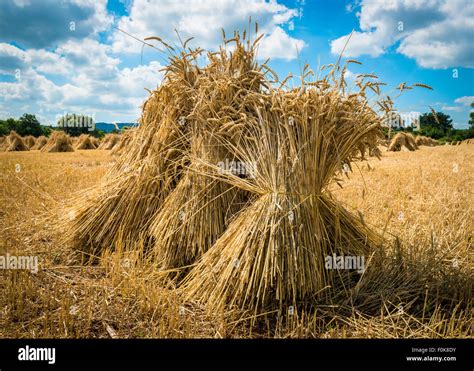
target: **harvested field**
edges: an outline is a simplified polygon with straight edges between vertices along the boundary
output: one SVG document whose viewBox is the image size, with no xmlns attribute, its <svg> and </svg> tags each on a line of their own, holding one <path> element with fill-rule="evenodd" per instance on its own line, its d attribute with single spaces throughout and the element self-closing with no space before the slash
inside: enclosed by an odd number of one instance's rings
<svg viewBox="0 0 474 371">
<path fill-rule="evenodd" d="M 98 184 L 117 158 L 108 151 L 78 151 L 71 153 L 13 152 L 0 154 L 1 212 L 2 238 L 0 242 L 0 254 L 38 255 L 41 268 L 37 274 L 20 271 L 0 271 L 0 305 L 6 314 L 0 318 L 0 337 L 110 337 L 106 324 L 112 327 L 119 337 L 236 337 L 247 336 L 344 338 L 349 337 L 472 337 L 472 309 L 473 260 L 472 251 L 474 146 L 456 146 L 422 147 L 416 152 L 384 152 L 381 161 L 371 157 L 368 162 L 356 162 L 352 164 L 354 171 L 343 183 L 343 188 L 332 185 L 335 198 L 354 213 L 360 212 L 367 224 L 384 235 L 387 241 L 384 247 L 384 265 L 369 267 L 354 292 L 341 294 L 336 300 L 339 307 L 321 306 L 316 309 L 294 308 L 294 314 L 268 314 L 265 320 L 252 324 L 250 319 L 235 322 L 242 316 L 237 310 L 211 315 L 198 302 L 186 301 L 172 283 L 163 280 L 163 274 L 139 258 L 135 252 L 118 251 L 106 253 L 96 264 L 82 265 L 76 254 L 62 242 L 62 233 L 54 227 L 63 216 L 71 218 L 64 206 L 74 199 L 75 193 Z M 16 173 L 17 163 L 22 171 Z"/>
</svg>

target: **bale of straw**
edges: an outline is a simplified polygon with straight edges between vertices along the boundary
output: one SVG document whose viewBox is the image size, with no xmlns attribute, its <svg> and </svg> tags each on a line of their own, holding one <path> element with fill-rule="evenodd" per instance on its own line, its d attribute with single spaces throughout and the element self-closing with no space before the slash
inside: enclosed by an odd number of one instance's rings
<svg viewBox="0 0 474 371">
<path fill-rule="evenodd" d="M 34 136 L 30 135 L 23 138 L 23 141 L 30 149 L 35 145 L 36 139 Z"/>
<path fill-rule="evenodd" d="M 429 137 L 423 136 L 416 136 L 416 137 L 415 141 L 418 146 L 424 145 L 425 146 L 434 146 L 438 144 L 437 141 Z"/>
<path fill-rule="evenodd" d="M 247 190 L 253 195 L 251 203 L 238 213 L 224 233 L 202 257 L 184 280 L 183 289 L 188 300 L 200 301 L 213 311 L 222 311 L 227 306 L 256 310 L 276 306 L 295 305 L 298 301 L 314 297 L 326 287 L 335 285 L 342 278 L 348 279 L 349 272 L 338 275 L 326 270 L 324 265 L 326 256 L 347 254 L 357 256 L 368 254 L 376 243 L 377 237 L 365 229 L 364 225 L 333 200 L 327 188 L 341 161 L 350 162 L 361 138 L 354 129 L 351 118 L 324 113 L 320 92 L 310 91 L 306 93 L 274 93 L 280 97 L 271 103 L 278 108 L 301 113 L 301 117 L 313 117 L 319 119 L 300 119 L 290 125 L 281 125 L 278 113 L 265 109 L 255 113 L 254 126 L 249 125 L 248 139 L 240 138 L 238 143 L 228 143 L 245 163 L 255 163 L 256 174 L 255 179 L 242 179 L 232 174 L 210 173 L 235 187 Z M 363 123 L 366 133 L 378 127 L 377 118 L 366 111 L 368 121 Z M 335 94 L 328 103 L 343 109 L 344 105 Z M 354 101 L 344 111 L 357 115 L 359 107 Z M 334 137 L 326 137 L 325 132 L 333 132 Z"/>
<path fill-rule="evenodd" d="M 72 152 L 75 150 L 72 146 L 72 141 L 70 137 L 63 131 L 54 131 L 49 138 L 47 144 L 40 150 L 43 152 Z"/>
<path fill-rule="evenodd" d="M 425 140 L 426 137 L 422 136 L 416 136 L 416 140 L 415 141 L 418 146 L 425 145 L 426 141 Z"/>
<path fill-rule="evenodd" d="M 48 140 L 49 139 L 45 136 L 41 136 L 37 138 L 35 144 L 31 149 L 34 150 L 40 150 L 47 144 Z"/>
<path fill-rule="evenodd" d="M 141 241 L 150 242 L 153 238 L 148 230 L 151 223 L 151 217 L 160 210 L 162 203 L 181 178 L 185 164 L 184 155 L 190 143 L 190 138 L 182 135 L 190 131 L 185 119 L 191 113 L 193 106 L 193 90 L 199 71 L 193 63 L 200 53 L 194 52 L 184 57 L 173 59 L 168 67 L 166 80 L 157 90 L 152 93 L 144 105 L 139 127 L 134 133 L 127 151 L 118 157 L 114 165 L 105 176 L 100 186 L 82 196 L 73 207 L 77 217 L 72 223 L 70 239 L 73 245 L 93 254 L 109 248 L 113 249 L 116 244 L 133 248 Z M 110 141 L 117 141 L 118 136 L 110 134 L 105 137 L 100 149 L 110 148 Z"/>
<path fill-rule="evenodd" d="M 107 134 L 104 138 L 98 149 L 107 150 L 112 150 L 116 144 L 118 144 L 121 138 L 121 135 L 117 134 Z"/>
<path fill-rule="evenodd" d="M 426 145 L 431 146 L 437 146 L 439 144 L 437 140 L 433 139 L 434 138 L 427 137 L 425 141 L 426 143 Z"/>
<path fill-rule="evenodd" d="M 100 142 L 98 148 L 99 149 L 104 149 L 104 147 L 108 141 L 111 139 L 109 139 L 111 135 L 112 134 L 106 134 L 102 139 L 101 137 Z"/>
<path fill-rule="evenodd" d="M 414 135 L 410 133 L 405 133 L 407 140 L 407 144 L 409 148 L 410 152 L 413 149 L 413 150 L 417 150 L 418 149 L 418 145 L 416 144 L 416 140 Z M 412 149 L 410 149 L 411 147 Z"/>
<path fill-rule="evenodd" d="M 15 131 L 11 131 L 5 142 L 4 147 L 4 151 L 10 152 L 11 151 L 28 151 L 29 147 L 23 142 L 23 140 Z"/>
<path fill-rule="evenodd" d="M 229 42 L 235 43 L 232 52 L 223 46 L 218 52 L 208 52 L 208 66 L 198 66 L 199 49 L 171 56 L 163 82 L 144 104 L 139 126 L 131 135 L 126 147 L 100 184 L 74 201 L 75 219 L 69 222 L 69 242 L 78 249 L 94 255 L 117 247 L 137 250 L 163 269 L 180 268 L 194 264 L 181 283 L 182 294 L 190 300 L 200 302 L 213 311 L 235 306 L 256 311 L 314 298 L 351 281 L 355 271 L 332 271 L 325 268 L 325 257 L 332 254 L 341 255 L 368 256 L 379 243 L 379 237 L 333 198 L 330 189 L 341 166 L 360 157 L 361 150 L 376 148 L 382 135 L 380 118 L 367 103 L 364 92 L 348 95 L 342 91 L 343 78 L 336 78 L 337 66 L 320 81 L 292 89 L 274 88 L 270 76 L 272 72 L 266 64 L 258 64 L 256 57 L 257 43 L 245 43 L 237 33 Z M 221 165 L 236 161 L 249 171 L 239 172 Z"/>
<path fill-rule="evenodd" d="M 96 149 L 96 147 L 93 143 L 91 139 L 91 136 L 87 134 L 81 134 L 78 139 L 74 147 L 77 150 L 87 150 Z"/>
<path fill-rule="evenodd" d="M 133 129 L 128 129 L 124 134 L 120 135 L 120 138 L 118 142 L 112 147 L 111 154 L 114 155 L 121 155 L 126 149 L 130 142 L 132 137 L 133 137 Z"/>
<path fill-rule="evenodd" d="M 388 146 L 388 151 L 400 151 L 404 148 L 405 148 L 410 151 L 414 151 L 419 148 L 418 147 L 415 142 L 415 141 L 414 137 L 410 134 L 402 132 L 397 134 L 396 134 L 391 141 L 389 147 Z"/>
<path fill-rule="evenodd" d="M 99 139 L 93 136 L 90 136 L 90 139 L 92 143 L 96 149 L 99 147 L 100 143 Z"/>
<path fill-rule="evenodd" d="M 2 152 L 6 149 L 7 137 L 2 135 L 1 137 L 0 135 L 0 152 Z"/>
</svg>

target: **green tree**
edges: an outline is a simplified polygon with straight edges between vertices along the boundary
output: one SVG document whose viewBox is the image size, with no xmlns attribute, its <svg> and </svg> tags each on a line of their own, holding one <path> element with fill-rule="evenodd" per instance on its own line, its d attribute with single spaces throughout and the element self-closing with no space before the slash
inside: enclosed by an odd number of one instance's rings
<svg viewBox="0 0 474 371">
<path fill-rule="evenodd" d="M 470 118 L 469 123 L 470 129 L 474 129 L 474 111 L 471 111 L 470 114 Z M 471 103 L 471 108 L 473 108 L 474 110 L 474 102 Z"/>
<path fill-rule="evenodd" d="M 24 114 L 20 119 L 10 118 L 4 120 L 0 120 L 0 135 L 8 135 L 12 131 L 16 131 L 20 135 L 31 135 L 38 136 L 42 135 L 49 136 L 51 129 L 49 126 L 40 125 L 38 121 L 34 115 L 28 114 Z"/>
<path fill-rule="evenodd" d="M 53 130 L 51 126 L 42 126 L 44 125 L 41 126 L 42 130 L 42 135 L 49 137 L 49 136 Z"/>
<path fill-rule="evenodd" d="M 22 136 L 32 135 L 37 137 L 43 134 L 43 131 L 40 124 L 35 115 L 25 113 L 19 120 L 19 124 L 17 129 L 17 133 Z"/>
<path fill-rule="evenodd" d="M 425 113 L 420 116 L 420 126 L 423 131 L 426 135 L 430 135 L 427 133 L 432 133 L 435 135 L 443 134 L 441 136 L 447 135 L 449 131 L 453 128 L 452 121 L 449 115 L 447 115 L 441 112 L 436 112 L 434 115 L 432 111 L 428 113 Z"/>
<path fill-rule="evenodd" d="M 13 118 L 9 118 L 5 120 L 0 120 L 0 135 L 8 135 L 12 130 L 17 131 L 19 126 L 19 121 Z"/>
<path fill-rule="evenodd" d="M 98 129 L 93 130 L 95 131 L 90 132 L 90 136 L 91 135 L 97 138 L 101 138 L 105 136 L 106 134 L 106 132 L 102 130 Z"/>
</svg>

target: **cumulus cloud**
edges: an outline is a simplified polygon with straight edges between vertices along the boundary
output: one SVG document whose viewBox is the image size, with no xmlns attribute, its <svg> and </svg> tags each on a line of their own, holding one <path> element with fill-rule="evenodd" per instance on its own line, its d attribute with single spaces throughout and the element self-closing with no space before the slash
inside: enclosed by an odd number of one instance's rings
<svg viewBox="0 0 474 371">
<path fill-rule="evenodd" d="M 25 48 L 43 48 L 54 47 L 67 39 L 80 39 L 97 33 L 106 29 L 110 26 L 113 19 L 107 12 L 106 8 L 107 0 L 75 0 L 69 1 L 45 0 L 39 1 L 18 0 L 14 1 L 0 1 L 0 41 L 8 43 L 14 42 Z"/>
<path fill-rule="evenodd" d="M 463 96 L 454 100 L 454 105 L 442 105 L 441 109 L 447 111 L 458 112 L 462 112 L 468 110 L 468 109 L 474 101 L 474 96 Z"/>
<path fill-rule="evenodd" d="M 81 0 L 59 1 L 14 0 L 0 2 L 0 88 L 0 117 L 16 117 L 25 112 L 35 113 L 43 123 L 54 123 L 57 115 L 74 112 L 92 115 L 98 120 L 110 121 L 114 120 L 133 121 L 139 118 L 140 107 L 148 95 L 144 88 L 154 90 L 163 78 L 162 65 L 157 60 L 137 65 L 143 45 L 118 32 L 98 35 L 100 31 L 111 30 L 112 16 L 107 13 L 106 0 Z M 221 43 L 221 26 L 229 32 L 247 27 L 249 15 L 259 22 L 259 28 L 265 35 L 260 45 L 259 56 L 289 60 L 297 57 L 297 52 L 306 46 L 303 41 L 292 37 L 285 31 L 291 20 L 299 14 L 296 10 L 290 9 L 274 0 L 230 0 L 214 2 L 193 0 L 185 1 L 122 0 L 128 11 L 128 15 L 118 19 L 118 27 L 141 38 L 157 35 L 168 41 L 178 41 L 174 29 L 179 30 L 182 40 L 195 35 L 196 46 L 213 49 Z M 70 30 L 70 22 L 75 22 L 75 31 Z M 136 57 L 136 63 L 130 60 Z"/>
<path fill-rule="evenodd" d="M 264 37 L 259 47 L 259 56 L 263 58 L 278 58 L 287 60 L 291 60 L 297 58 L 298 54 L 305 46 L 304 41 L 291 38 L 281 27 L 277 27 L 268 35 Z"/>
<path fill-rule="evenodd" d="M 60 46 L 53 53 L 40 49 L 23 50 L 8 44 L 0 44 L 0 61 L 8 59 L 10 68 L 20 66 L 20 78 L 12 82 L 0 82 L 0 101 L 5 108 L 1 116 L 17 116 L 26 109 L 30 112 L 38 112 L 40 117 L 54 123 L 56 115 L 70 112 L 78 112 L 94 115 L 96 119 L 108 121 L 112 118 L 123 121 L 138 119 L 139 108 L 148 94 L 144 88 L 154 89 L 164 76 L 159 70 L 163 68 L 157 61 L 131 68 L 119 68 L 119 59 L 112 57 L 108 54 L 111 47 L 90 39 L 85 39 L 81 41 L 71 40 Z M 46 77 L 45 74 L 54 74 L 66 78 L 67 82 L 63 84 L 55 83 Z M 4 73 L 11 73 L 10 69 Z"/>
<path fill-rule="evenodd" d="M 474 45 L 471 40 L 474 29 L 474 2 L 464 1 L 428 0 L 423 2 L 416 0 L 392 0 L 384 1 L 364 0 L 360 5 L 360 10 L 357 14 L 361 31 L 354 32 L 343 55 L 350 57 L 357 57 L 361 55 L 380 56 L 386 52 L 393 46 L 398 46 L 395 51 L 415 60 L 419 65 L 426 68 L 473 67 Z M 340 54 L 349 36 L 345 35 L 331 42 L 331 51 L 335 54 Z"/>
<path fill-rule="evenodd" d="M 131 7 L 129 15 L 121 18 L 118 24 L 119 28 L 142 39 L 151 36 L 158 36 L 170 43 L 177 40 L 175 29 L 179 32 L 182 39 L 193 37 L 195 45 L 211 49 L 217 47 L 222 41 L 221 27 L 229 33 L 235 30 L 241 30 L 248 25 L 249 15 L 254 20 L 258 20 L 260 31 L 266 34 L 266 40 L 263 40 L 260 50 L 262 54 L 276 58 L 291 59 L 296 58 L 295 45 L 301 49 L 305 46 L 304 42 L 288 35 L 281 26 L 285 25 L 294 17 L 298 15 L 298 11 L 279 4 L 274 0 L 270 1 L 248 0 L 232 0 L 215 2 L 194 0 L 182 1 L 159 0 L 161 1 L 136 0 Z M 140 53 L 143 45 L 117 31 L 112 36 L 114 52 Z"/>
<path fill-rule="evenodd" d="M 474 101 L 474 96 L 462 96 L 464 97 L 460 97 L 454 100 L 455 103 L 461 104 L 465 106 L 470 106 Z"/>
<path fill-rule="evenodd" d="M 445 111 L 462 112 L 464 109 L 464 107 L 458 106 L 451 106 L 443 105 L 441 108 L 441 110 Z"/>
<path fill-rule="evenodd" d="M 0 73 L 8 74 L 9 73 L 14 74 L 14 70 L 22 68 L 25 65 L 26 53 L 22 50 L 10 44 L 0 43 Z"/>
</svg>

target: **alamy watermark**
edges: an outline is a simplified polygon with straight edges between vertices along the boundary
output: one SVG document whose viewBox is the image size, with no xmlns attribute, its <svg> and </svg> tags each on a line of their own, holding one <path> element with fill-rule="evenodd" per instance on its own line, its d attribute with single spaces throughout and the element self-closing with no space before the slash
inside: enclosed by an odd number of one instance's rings
<svg viewBox="0 0 474 371">
<path fill-rule="evenodd" d="M 57 123 L 58 127 L 63 128 L 86 128 L 90 131 L 95 131 L 95 121 L 92 116 L 73 114 L 66 114 L 58 118 Z"/>
<path fill-rule="evenodd" d="M 8 253 L 4 256 L 0 255 L 0 270 L 28 270 L 35 274 L 38 272 L 38 256 L 21 256 L 11 255 Z"/>
<path fill-rule="evenodd" d="M 219 168 L 219 173 L 224 174 L 226 173 L 235 175 L 244 178 L 248 178 L 255 179 L 256 173 L 256 168 L 255 164 L 250 162 L 234 161 L 230 161 L 226 158 L 225 161 L 221 161 L 217 164 Z"/>
<path fill-rule="evenodd" d="M 337 257 L 334 253 L 333 255 L 329 255 L 325 257 L 325 269 L 344 270 L 356 270 L 358 274 L 364 273 L 365 269 L 365 256 L 346 256 L 342 255 Z"/>
<path fill-rule="evenodd" d="M 28 344 L 24 347 L 19 348 L 18 353 L 18 361 L 44 361 L 50 364 L 55 364 L 56 354 L 56 348 L 42 348 L 30 347 Z"/>
<path fill-rule="evenodd" d="M 384 125 L 389 126 L 395 129 L 409 128 L 410 126 L 414 131 L 418 131 L 421 129 L 420 124 L 420 112 L 402 112 L 398 113 L 392 111 L 385 114 L 383 118 Z"/>
</svg>

